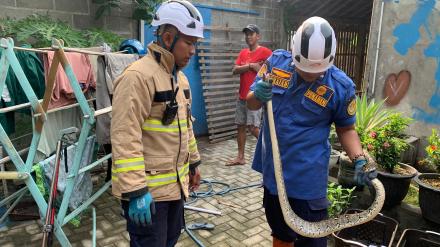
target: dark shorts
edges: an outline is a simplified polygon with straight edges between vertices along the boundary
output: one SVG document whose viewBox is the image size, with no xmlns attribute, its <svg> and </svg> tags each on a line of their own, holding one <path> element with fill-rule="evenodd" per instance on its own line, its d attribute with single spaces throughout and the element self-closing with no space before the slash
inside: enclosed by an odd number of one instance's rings
<svg viewBox="0 0 440 247">
<path fill-rule="evenodd" d="M 127 230 L 130 236 L 130 247 L 142 247 L 146 246 L 151 247 L 173 247 L 177 242 L 184 226 L 184 200 L 177 200 L 179 201 L 155 202 L 156 214 L 152 215 L 152 225 L 144 227 L 135 225 L 128 217 L 128 213 L 129 201 L 122 201 L 122 206 L 127 223 Z"/>
<path fill-rule="evenodd" d="M 284 220 L 284 219 L 279 202 L 278 196 L 271 195 L 268 190 L 264 187 L 264 194 L 263 205 L 265 209 L 265 212 L 268 223 L 272 230 L 272 236 L 285 242 L 294 242 L 294 246 L 305 247 L 327 247 L 327 238 L 307 238 L 300 235 L 291 230 Z M 304 220 L 315 222 L 320 221 L 327 218 L 327 208 L 328 204 L 326 199 L 320 200 L 309 200 L 311 201 L 289 198 L 289 202 L 294 212 Z"/>
</svg>

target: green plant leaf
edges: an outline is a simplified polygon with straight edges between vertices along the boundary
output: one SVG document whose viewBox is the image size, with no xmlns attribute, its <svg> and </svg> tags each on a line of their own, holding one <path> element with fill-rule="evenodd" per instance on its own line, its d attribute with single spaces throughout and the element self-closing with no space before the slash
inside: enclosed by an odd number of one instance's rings
<svg viewBox="0 0 440 247">
<path fill-rule="evenodd" d="M 85 31 L 79 31 L 74 29 L 62 21 L 52 19 L 51 17 L 42 15 L 31 15 L 23 19 L 18 20 L 0 19 L 0 25 L 4 31 L 2 32 L 8 32 L 7 36 L 11 37 L 15 40 L 17 45 L 25 44 L 29 44 L 35 47 L 47 47 L 51 45 L 52 38 L 63 39 L 66 47 L 87 47 L 92 45 L 101 44 L 104 42 L 108 43 L 113 48 L 116 50 L 122 40 L 122 37 L 110 32 L 100 29 L 93 29 Z"/>
</svg>

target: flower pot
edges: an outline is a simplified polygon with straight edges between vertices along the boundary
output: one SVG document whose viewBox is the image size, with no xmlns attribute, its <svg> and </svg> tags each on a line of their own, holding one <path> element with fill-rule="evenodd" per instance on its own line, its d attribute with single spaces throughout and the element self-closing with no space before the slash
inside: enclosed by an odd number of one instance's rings
<svg viewBox="0 0 440 247">
<path fill-rule="evenodd" d="M 420 139 L 414 136 L 408 136 L 405 140 L 406 143 L 409 144 L 409 148 L 402 152 L 400 162 L 407 164 L 414 165 L 416 165 L 416 160 Z"/>
<path fill-rule="evenodd" d="M 424 174 L 420 174 L 416 176 L 414 180 L 418 184 L 419 188 L 419 203 L 423 217 L 428 220 L 435 223 L 440 224 L 440 189 L 435 188 L 426 183 L 423 182 L 423 179 L 437 179 L 440 181 L 440 173 L 426 173 Z"/>
<path fill-rule="evenodd" d="M 338 173 L 339 167 L 340 152 L 336 150 L 332 149 L 331 151 L 328 168 L 329 170 L 329 176 L 336 178 Z"/>
<path fill-rule="evenodd" d="M 391 246 L 398 228 L 398 223 L 395 219 L 379 214 L 372 220 L 363 224 L 357 226 L 351 227 L 344 229 L 332 234 L 335 239 L 335 247 L 370 246 Z M 359 212 L 362 210 L 354 210 L 352 209 L 347 211 L 347 213 L 352 213 Z"/>
<path fill-rule="evenodd" d="M 339 160 L 340 156 L 340 152 L 336 150 L 332 149 L 331 152 L 329 162 L 329 167 L 336 166 Z"/>
<path fill-rule="evenodd" d="M 405 229 L 400 238 L 398 242 L 396 247 L 422 247 L 426 246 L 439 247 L 440 245 L 440 233 L 429 231 L 423 231 L 415 229 Z"/>
<path fill-rule="evenodd" d="M 400 204 L 405 197 L 408 191 L 410 184 L 411 180 L 417 173 L 416 169 L 408 165 L 400 163 L 400 167 L 410 172 L 410 175 L 406 175 L 394 174 L 382 171 L 378 171 L 378 178 L 382 183 L 385 189 L 385 197 L 384 208 L 390 208 Z"/>
</svg>

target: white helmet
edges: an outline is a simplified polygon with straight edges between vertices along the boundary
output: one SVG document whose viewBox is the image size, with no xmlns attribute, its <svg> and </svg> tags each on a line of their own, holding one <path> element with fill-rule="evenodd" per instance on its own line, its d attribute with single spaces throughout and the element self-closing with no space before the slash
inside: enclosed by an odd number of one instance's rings
<svg viewBox="0 0 440 247">
<path fill-rule="evenodd" d="M 336 50 L 336 37 L 333 29 L 327 21 L 320 17 L 311 17 L 303 22 L 295 34 L 293 40 L 293 60 L 296 67 L 303 71 L 311 73 L 318 73 L 326 71 L 334 63 Z"/>
<path fill-rule="evenodd" d="M 165 24 L 170 24 L 174 26 L 182 33 L 186 35 L 201 38 L 203 38 L 203 30 L 204 26 L 203 19 L 200 13 L 195 6 L 194 6 L 189 2 L 185 0 L 170 0 L 161 4 L 155 14 L 151 24 L 153 26 L 159 26 Z"/>
</svg>

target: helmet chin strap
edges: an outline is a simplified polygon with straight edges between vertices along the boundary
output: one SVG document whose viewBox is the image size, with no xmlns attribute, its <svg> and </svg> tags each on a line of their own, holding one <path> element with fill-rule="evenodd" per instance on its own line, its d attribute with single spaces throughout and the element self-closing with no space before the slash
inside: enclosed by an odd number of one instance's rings
<svg viewBox="0 0 440 247">
<path fill-rule="evenodd" d="M 172 53 L 174 49 L 175 45 L 177 41 L 180 37 L 179 38 L 179 34 L 176 34 L 169 49 L 167 48 L 166 47 L 165 43 L 163 41 L 162 37 L 159 35 L 157 35 L 157 40 L 160 45 L 161 46 L 166 49 Z"/>
<path fill-rule="evenodd" d="M 159 35 L 157 35 L 157 40 L 161 47 L 165 48 L 166 49 L 170 52 L 172 53 L 174 49 L 176 43 L 179 38 L 179 34 L 176 34 L 169 49 L 168 49 L 163 41 L 162 37 Z M 173 73 L 175 73 L 175 71 L 179 70 L 179 68 L 177 64 L 175 64 Z"/>
</svg>

